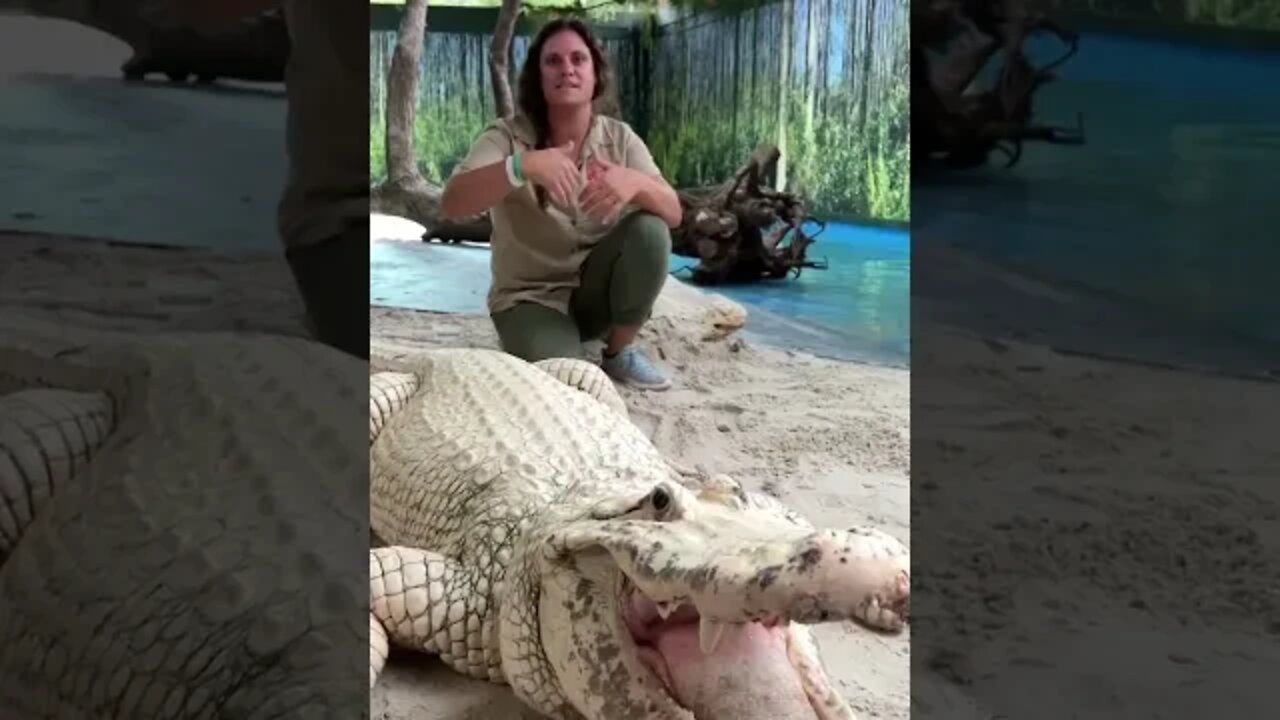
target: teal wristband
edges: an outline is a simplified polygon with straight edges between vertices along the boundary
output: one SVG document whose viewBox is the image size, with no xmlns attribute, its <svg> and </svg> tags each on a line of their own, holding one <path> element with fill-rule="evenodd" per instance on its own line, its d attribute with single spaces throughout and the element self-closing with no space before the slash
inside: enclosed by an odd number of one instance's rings
<svg viewBox="0 0 1280 720">
<path fill-rule="evenodd" d="M 520 177 L 518 169 L 518 156 L 513 154 L 507 157 L 503 163 L 504 169 L 509 183 L 513 188 L 523 186 L 524 180 Z"/>
</svg>

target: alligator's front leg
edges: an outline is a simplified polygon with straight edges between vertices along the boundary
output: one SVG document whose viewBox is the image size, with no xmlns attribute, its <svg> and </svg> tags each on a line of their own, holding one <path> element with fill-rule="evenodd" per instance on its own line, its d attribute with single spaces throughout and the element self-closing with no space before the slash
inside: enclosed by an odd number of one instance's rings
<svg viewBox="0 0 1280 720">
<path fill-rule="evenodd" d="M 106 393 L 84 392 L 47 388 L 23 390 L 0 396 L 0 564 L 13 551 L 27 528 L 61 487 L 72 480 L 107 439 L 115 422 L 112 401 Z"/>
<path fill-rule="evenodd" d="M 370 686 L 375 684 L 387 657 L 387 641 L 406 648 L 438 654 L 452 669 L 474 678 L 499 682 L 503 680 L 498 653 L 489 641 L 492 630 L 489 579 L 482 573 L 436 553 L 405 547 L 383 547 L 370 549 L 370 597 L 371 633 Z"/>
<path fill-rule="evenodd" d="M 625 403 L 612 381 L 599 367 L 586 361 L 573 358 L 553 358 L 532 363 L 566 385 L 582 391 L 616 412 L 624 418 L 630 417 Z"/>
<path fill-rule="evenodd" d="M 383 372 L 370 375 L 370 406 L 369 410 L 370 434 L 369 441 L 371 446 L 388 420 L 405 405 L 419 387 L 419 379 L 415 374 L 398 372 Z"/>
<path fill-rule="evenodd" d="M 0 716 L 20 718 L 176 718 L 323 716 L 355 717 L 359 710 L 358 658 L 334 649 L 364 628 L 349 624 L 360 598 L 349 593 L 337 569 L 362 523 L 359 514 L 345 512 L 357 504 L 364 463 L 339 444 L 345 432 L 327 418 L 358 417 L 364 408 L 339 381 L 359 367 L 337 353 L 288 338 L 200 334 L 175 338 L 83 330 L 7 316 L 0 335 L 14 349 L 0 348 L 0 395 L 29 399 L 38 388 L 111 396 L 114 428 L 82 473 L 78 462 L 71 482 L 52 484 L 55 492 L 0 568 L 0 708 Z M 47 445 L 15 432 L 47 458 L 64 449 L 57 434 Z M 85 344 L 69 349 L 68 335 Z M 92 439 L 90 426 L 76 426 Z"/>
</svg>

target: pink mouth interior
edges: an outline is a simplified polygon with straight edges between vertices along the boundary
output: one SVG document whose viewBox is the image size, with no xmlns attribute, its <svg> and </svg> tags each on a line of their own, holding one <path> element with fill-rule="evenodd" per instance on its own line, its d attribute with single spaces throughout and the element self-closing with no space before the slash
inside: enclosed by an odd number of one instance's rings
<svg viewBox="0 0 1280 720">
<path fill-rule="evenodd" d="M 789 658 L 786 630 L 775 622 L 753 623 L 727 630 L 713 653 L 704 655 L 699 640 L 699 614 L 692 605 L 684 604 L 663 620 L 654 602 L 639 592 L 631 591 L 624 615 L 626 623 L 637 646 L 640 659 L 663 683 L 675 699 L 698 717 L 730 717 L 733 712 L 738 718 L 777 717 L 771 713 L 784 712 L 795 718 L 813 717 L 811 707 Z"/>
</svg>

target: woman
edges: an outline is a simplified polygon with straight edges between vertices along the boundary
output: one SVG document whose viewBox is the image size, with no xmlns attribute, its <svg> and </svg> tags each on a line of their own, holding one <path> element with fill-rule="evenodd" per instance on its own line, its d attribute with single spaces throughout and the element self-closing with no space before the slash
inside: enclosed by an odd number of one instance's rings
<svg viewBox="0 0 1280 720">
<path fill-rule="evenodd" d="M 663 178 L 645 144 L 625 122 L 594 113 L 593 102 L 607 91 L 609 79 L 607 59 L 588 29 L 578 20 L 560 19 L 547 24 L 533 40 L 519 78 L 517 114 L 493 121 L 481 134 L 448 180 L 442 196 L 442 214 L 453 219 L 490 210 L 493 228 L 489 311 L 504 350 L 531 362 L 552 357 L 584 358 L 583 339 L 605 340 L 602 368 L 618 381 L 647 389 L 667 389 L 671 381 L 633 343 L 665 280 L 671 244 L 670 230 L 680 224 L 682 213 L 676 193 Z"/>
</svg>

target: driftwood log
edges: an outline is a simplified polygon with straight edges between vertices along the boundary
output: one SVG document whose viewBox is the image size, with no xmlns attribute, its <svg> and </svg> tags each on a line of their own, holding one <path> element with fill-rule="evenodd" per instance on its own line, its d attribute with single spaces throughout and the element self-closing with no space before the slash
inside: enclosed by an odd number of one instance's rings
<svg viewBox="0 0 1280 720">
<path fill-rule="evenodd" d="M 184 82 L 194 75 L 198 83 L 207 84 L 220 79 L 274 83 L 283 82 L 291 44 L 282 10 L 277 8 L 242 20 L 228 27 L 210 31 L 187 27 L 154 27 L 140 33 L 132 43 L 135 54 L 120 68 L 126 80 L 134 81 L 143 80 L 150 74 L 162 74 L 174 82 Z"/>
<path fill-rule="evenodd" d="M 683 222 L 673 233 L 673 251 L 676 255 L 698 259 L 699 263 L 691 269 L 693 282 L 703 284 L 779 279 L 807 268 L 826 268 L 825 262 L 808 260 L 806 251 L 826 225 L 807 216 L 802 200 L 792 193 L 780 192 L 767 186 L 765 181 L 773 172 L 780 157 L 779 149 L 768 144 L 759 146 L 743 166 L 721 185 L 677 191 L 683 211 Z M 487 213 L 460 220 L 440 220 L 437 212 L 426 226 L 424 241 L 437 240 L 448 243 L 489 241 L 491 226 Z M 818 222 L 819 230 L 811 234 L 803 228 L 807 222 Z M 378 210 L 398 215 L 391 206 Z M 422 218 L 425 214 L 419 209 L 415 217 Z"/>
<path fill-rule="evenodd" d="M 1019 161 L 1025 141 L 1072 145 L 1084 144 L 1083 121 L 1079 117 L 1075 129 L 1037 122 L 1031 102 L 1036 91 L 1055 79 L 1055 69 L 1075 54 L 1079 37 L 1042 14 L 1028 9 L 1025 0 L 925 0 L 911 4 L 911 100 L 913 161 L 923 166 L 936 162 L 956 169 L 983 166 L 994 150 L 1006 154 L 1009 167 Z M 1024 49 L 1025 40 L 1038 33 L 1050 33 L 1067 47 L 1061 57 L 1038 67 L 1032 64 Z M 978 92 L 972 89 L 980 73 L 991 63 L 1002 62 L 992 86 Z"/>
<path fill-rule="evenodd" d="M 102 0 L 74 3 L 51 0 L 0 0 L 0 10 L 70 21 L 105 32 L 127 43 L 134 53 L 120 68 L 125 80 L 138 81 L 152 74 L 164 75 L 174 82 L 186 81 L 194 75 L 201 84 L 226 79 L 260 82 L 282 82 L 291 45 L 282 9 L 278 5 L 215 28 L 197 27 L 179 12 L 183 7 L 168 0 Z"/>
<path fill-rule="evenodd" d="M 447 219 L 440 217 L 437 203 L 435 213 L 429 215 L 421 214 L 412 217 L 420 222 L 426 218 L 424 225 L 426 229 L 422 239 L 427 242 L 435 240 L 445 243 L 459 243 L 464 242 L 489 243 L 492 230 L 491 221 L 487 212 L 465 218 Z"/>
<path fill-rule="evenodd" d="M 807 259 L 807 250 L 825 225 L 808 217 L 802 200 L 795 194 L 775 190 L 764 183 L 772 175 L 781 154 L 773 145 L 761 144 L 734 176 L 718 186 L 678 191 L 684 216 L 682 223 L 673 233 L 673 252 L 680 256 L 698 258 L 700 262 L 692 270 L 692 280 L 700 285 L 785 278 L 788 274 L 799 275 L 803 268 L 825 269 L 826 263 Z M 808 234 L 803 227 L 807 221 L 817 222 L 821 226 L 817 233 Z"/>
<path fill-rule="evenodd" d="M 489 243 L 492 226 L 487 214 L 482 214 L 468 219 L 458 220 L 444 220 L 439 222 L 429 231 L 425 240 L 438 239 L 444 242 L 455 243 L 467 242 L 482 243 Z"/>
</svg>

